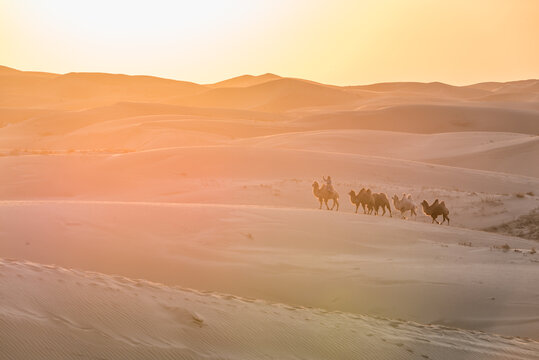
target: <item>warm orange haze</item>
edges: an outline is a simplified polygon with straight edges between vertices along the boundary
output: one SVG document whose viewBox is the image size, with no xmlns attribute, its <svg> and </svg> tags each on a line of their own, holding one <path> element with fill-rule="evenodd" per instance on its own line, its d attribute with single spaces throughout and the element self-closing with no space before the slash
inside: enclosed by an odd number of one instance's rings
<svg viewBox="0 0 539 360">
<path fill-rule="evenodd" d="M 537 359 L 539 355 L 539 138 L 539 77 L 535 1 L 458 1 L 447 4 L 431 1 L 243 2 L 125 2 L 0 2 L 0 110 L 0 359 Z"/>
<path fill-rule="evenodd" d="M 287 0 L 265 1 L 231 0 L 180 1 L 168 0 L 142 1 L 106 1 L 36 0 L 18 1 L 0 0 L 0 64 L 24 70 L 64 73 L 78 71 L 152 75 L 201 83 L 210 83 L 245 74 L 275 73 L 284 76 L 297 77 L 330 84 L 351 85 L 398 81 L 443 82 L 459 86 L 488 81 L 506 81 L 539 77 L 539 49 L 537 45 L 539 2 L 535 0 L 463 0 L 441 1 L 419 0 Z"/>
</svg>

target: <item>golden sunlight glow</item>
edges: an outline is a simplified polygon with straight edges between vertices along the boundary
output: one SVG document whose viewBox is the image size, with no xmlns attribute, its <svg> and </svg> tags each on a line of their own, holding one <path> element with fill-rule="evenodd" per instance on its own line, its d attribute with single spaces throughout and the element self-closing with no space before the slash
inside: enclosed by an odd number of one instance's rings
<svg viewBox="0 0 539 360">
<path fill-rule="evenodd" d="M 257 1 L 242 0 L 170 1 L 104 1 L 38 0 L 18 1 L 0 0 L 0 64 L 26 70 L 37 70 L 54 72 L 91 71 L 154 75 L 198 82 L 212 82 L 247 73 L 258 74 L 269 72 L 337 84 L 355 84 L 388 81 L 442 81 L 454 84 L 539 77 L 539 21 L 539 0 L 466 0 L 444 1 L 417 0 Z"/>
</svg>

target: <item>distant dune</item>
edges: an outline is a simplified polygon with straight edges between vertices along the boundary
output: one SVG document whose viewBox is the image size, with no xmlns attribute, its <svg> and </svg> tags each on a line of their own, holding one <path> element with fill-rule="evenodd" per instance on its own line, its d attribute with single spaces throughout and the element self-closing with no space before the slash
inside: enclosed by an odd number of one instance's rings
<svg viewBox="0 0 539 360">
<path fill-rule="evenodd" d="M 339 105 L 352 103 L 358 99 L 355 95 L 344 90 L 296 79 L 282 78 L 247 87 L 231 87 L 214 89 L 201 94 L 189 97 L 179 98 L 178 103 L 185 105 L 231 108 L 251 109 L 276 112 L 305 107 Z"/>
<path fill-rule="evenodd" d="M 340 87 L 327 85 L 301 79 L 283 78 L 273 74 L 266 74 L 258 76 L 244 75 L 212 84 L 205 85 L 148 76 L 129 76 L 118 74 L 90 73 L 71 73 L 62 75 L 49 73 L 20 71 L 5 67 L 0 67 L 0 107 L 41 107 L 69 109 L 82 109 L 90 107 L 106 105 L 121 101 L 170 103 L 191 106 L 259 109 L 265 111 L 277 112 L 293 109 L 355 104 L 360 107 L 363 102 L 382 97 L 390 100 L 395 97 L 408 98 L 414 102 L 418 101 L 418 96 L 437 99 L 445 102 L 449 100 L 458 102 L 467 101 L 474 103 L 478 101 L 515 102 L 529 105 L 537 101 L 539 90 L 539 80 L 527 80 L 502 83 L 484 83 L 467 86 L 454 86 L 441 83 L 416 83 L 412 82 L 392 83 Z"/>
<path fill-rule="evenodd" d="M 229 87 L 246 87 L 255 85 L 274 80 L 281 78 L 277 75 L 269 73 L 257 76 L 249 75 L 244 75 L 236 77 L 208 85 L 210 87 L 216 88 Z"/>
</svg>

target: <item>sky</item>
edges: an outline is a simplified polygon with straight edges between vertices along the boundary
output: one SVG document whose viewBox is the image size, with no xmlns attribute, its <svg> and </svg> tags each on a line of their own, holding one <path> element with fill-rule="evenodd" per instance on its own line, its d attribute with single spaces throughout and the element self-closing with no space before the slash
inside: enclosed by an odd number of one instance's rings
<svg viewBox="0 0 539 360">
<path fill-rule="evenodd" d="M 439 81 L 457 85 L 488 81 L 506 81 L 539 77 L 539 0 L 326 0 L 254 0 L 132 1 L 16 0 L 0 0 L 0 64 L 18 69 L 59 73 L 76 72 L 101 72 L 150 75 L 202 83 L 209 83 L 244 74 L 256 75 L 270 72 L 283 76 L 297 77 L 337 85 L 365 84 L 392 81 Z"/>
</svg>

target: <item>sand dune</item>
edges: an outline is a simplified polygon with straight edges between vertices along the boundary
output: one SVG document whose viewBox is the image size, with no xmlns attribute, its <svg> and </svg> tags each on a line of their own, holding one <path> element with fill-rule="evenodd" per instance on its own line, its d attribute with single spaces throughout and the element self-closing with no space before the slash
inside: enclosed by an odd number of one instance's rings
<svg viewBox="0 0 539 360">
<path fill-rule="evenodd" d="M 409 82 L 396 82 L 392 83 L 383 83 L 350 87 L 356 89 L 378 92 L 390 92 L 413 93 L 424 94 L 428 96 L 459 98 L 473 98 L 486 95 L 486 94 L 490 93 L 487 89 L 454 86 L 438 82 L 427 83 Z"/>
<path fill-rule="evenodd" d="M 452 102 L 455 106 L 467 100 L 467 105 L 477 105 L 482 103 L 507 102 L 503 107 L 517 108 L 533 106 L 539 93 L 537 80 L 530 80 L 501 83 L 484 83 L 461 87 L 440 83 L 387 83 L 357 86 L 340 87 L 291 78 L 282 78 L 273 74 L 266 74 L 258 76 L 244 75 L 212 84 L 205 85 L 146 76 L 129 76 L 118 74 L 82 73 L 57 74 L 23 71 L 0 67 L 0 107 L 40 107 L 75 110 L 113 104 L 120 101 L 141 102 L 153 102 L 202 107 L 217 107 L 260 110 L 274 112 L 305 108 L 336 106 L 343 106 L 346 110 L 350 105 L 363 106 L 374 100 L 381 106 L 390 106 L 398 104 L 420 103 L 428 98 L 441 103 Z"/>
<path fill-rule="evenodd" d="M 343 359 L 394 359 L 418 357 L 429 359 L 443 358 L 506 359 L 531 359 L 539 349 L 539 344 L 531 340 L 504 337 L 438 326 L 426 326 L 411 322 L 376 318 L 275 304 L 215 293 L 205 293 L 179 288 L 172 288 L 142 280 L 133 280 L 123 277 L 77 271 L 51 266 L 8 260 L 0 260 L 2 275 L 0 279 L 3 301 L 0 317 L 2 322 L 3 358 L 14 359 L 31 357 L 52 359 L 105 357 L 111 359 L 183 358 L 188 359 L 200 358 L 211 359 L 224 358 L 247 359 L 267 357 L 285 359 L 301 358 L 318 359 L 336 358 Z M 282 327 L 282 319 L 286 319 L 286 327 Z"/>
<path fill-rule="evenodd" d="M 535 191 L 539 186 L 539 179 L 508 174 L 502 174 L 477 170 L 443 166 L 412 161 L 360 155 L 287 149 L 251 148 L 240 146 L 201 146 L 150 150 L 124 154 L 106 155 L 88 155 L 72 154 L 62 155 L 10 156 L 0 157 L 0 169 L 9 181 L 0 184 L 0 193 L 3 198 L 12 199 L 65 194 L 78 194 L 82 196 L 89 194 L 125 194 L 130 198 L 147 194 L 154 194 L 179 188 L 179 183 L 186 178 L 195 179 L 227 179 L 260 182 L 266 180 L 301 179 L 305 180 L 319 178 L 321 173 L 330 173 L 342 181 L 411 185 L 443 189 L 457 189 L 470 192 L 507 193 Z M 310 198 L 310 186 L 303 191 Z M 51 189 L 59 189 L 60 193 L 53 193 Z M 327 164 L 322 170 L 319 163 Z"/>
<path fill-rule="evenodd" d="M 394 106 L 374 111 L 350 111 L 323 113 L 311 115 L 297 120 L 300 124 L 316 129 L 364 129 L 421 133 L 430 133 L 468 131 L 487 131 L 520 133 L 538 135 L 539 131 L 538 112 L 531 110 L 522 110 L 518 109 L 476 106 L 457 106 L 416 104 L 412 105 Z"/>
<path fill-rule="evenodd" d="M 57 74 L 28 72 L 24 72 L 11 69 L 6 69 L 0 73 L 0 78 L 2 99 L 0 105 L 5 106 L 18 107 L 27 106 L 34 107 L 38 106 L 65 109 L 82 109 L 92 106 L 111 104 L 120 101 L 146 101 L 162 99 L 170 96 L 189 95 L 195 94 L 204 90 L 204 86 L 193 83 L 166 79 L 148 76 L 130 76 L 118 74 L 92 73 L 70 73 L 61 75 Z"/>
<path fill-rule="evenodd" d="M 5 256 L 145 279 L 204 290 L 212 290 L 272 301 L 431 323 L 537 338 L 537 289 L 527 285 L 539 274 L 533 256 L 527 254 L 535 242 L 493 234 L 378 217 L 330 213 L 315 210 L 266 208 L 257 206 L 191 205 L 148 203 L 78 202 L 46 201 L 42 202 L 5 202 L 0 205 L 3 240 L 0 250 Z M 505 252 L 490 247 L 506 244 L 525 253 Z M 470 242 L 472 247 L 458 245 Z"/>
<path fill-rule="evenodd" d="M 20 71 L 0 66 L 0 258 L 20 258 L 0 262 L 0 352 L 0 358 L 269 358 L 418 358 L 529 359 L 537 354 L 537 343 L 514 336 L 538 339 L 538 274 L 534 223 L 539 207 L 539 171 L 535 160 L 539 154 L 539 117 L 537 80 L 478 84 L 460 87 L 439 83 L 392 83 L 342 87 L 274 75 L 242 76 L 207 85 L 151 77 L 92 73 L 56 74 Z M 393 208 L 393 217 L 355 214 L 347 192 L 364 187 L 391 195 L 412 194 L 415 201 L 443 199 L 450 210 L 451 226 L 437 226 L 422 214 L 404 220 Z M 330 174 L 341 199 L 339 212 L 320 211 L 312 192 L 312 182 Z M 198 289 L 189 291 L 148 282 Z M 482 228 L 519 237 L 486 232 Z"/>
<path fill-rule="evenodd" d="M 304 81 L 300 79 L 282 78 L 247 87 L 231 87 L 214 89 L 195 96 L 178 98 L 177 103 L 182 105 L 229 108 L 251 109 L 276 112 L 305 107 L 319 106 L 326 106 L 352 103 L 358 100 L 354 94 L 341 89 L 320 84 Z"/>
<path fill-rule="evenodd" d="M 434 160 L 430 162 L 441 164 L 479 169 L 483 169 L 508 173 L 516 173 L 539 178 L 539 166 L 535 166 L 533 159 L 539 159 L 539 137 L 533 137 L 527 141 L 515 143 L 502 148 L 493 148 L 471 153 L 451 156 Z"/>
<path fill-rule="evenodd" d="M 237 143 L 276 148 L 285 148 L 358 154 L 428 162 L 454 166 L 539 177 L 539 167 L 528 166 L 527 160 L 539 156 L 539 137 L 512 133 L 482 132 L 465 132 L 430 134 L 426 135 L 422 134 L 403 133 L 369 130 L 321 130 L 279 134 L 253 138 L 238 141 Z"/>
<path fill-rule="evenodd" d="M 232 87 L 244 87 L 251 86 L 278 79 L 280 78 L 280 76 L 269 73 L 261 75 L 257 76 L 249 75 L 244 75 L 225 80 L 215 83 L 207 85 L 213 88 Z"/>
<path fill-rule="evenodd" d="M 86 154 L 77 152 L 46 155 L 0 156 L 0 168 L 6 179 L 0 184 L 0 196 L 4 199 L 18 200 L 47 199 L 72 199 L 175 202 L 263 205 L 286 207 L 316 208 L 317 204 L 311 192 L 312 181 L 327 172 L 336 179 L 335 187 L 341 194 L 341 211 L 349 212 L 354 209 L 346 194 L 352 189 L 358 190 L 365 186 L 399 196 L 404 192 L 412 193 L 417 201 L 443 198 L 450 207 L 454 225 L 477 229 L 510 221 L 539 207 L 539 178 L 430 164 L 422 162 L 363 155 L 291 149 L 224 145 L 212 146 L 191 146 L 113 154 L 101 153 Z M 209 137 L 192 133 L 191 141 L 211 141 Z M 519 198 L 514 195 L 530 193 Z M 420 216 L 419 221 L 429 221 Z"/>
<path fill-rule="evenodd" d="M 505 82 L 504 83 L 498 82 L 490 82 L 480 83 L 467 86 L 470 88 L 484 89 L 492 92 L 503 93 L 511 93 L 517 91 L 539 92 L 539 81 L 535 79 L 527 79 L 529 80 L 524 80 Z"/>
</svg>

